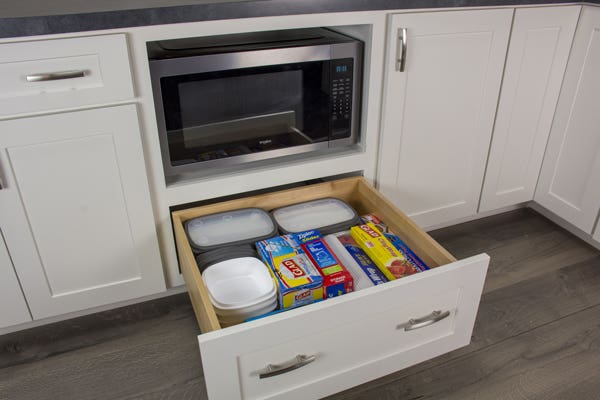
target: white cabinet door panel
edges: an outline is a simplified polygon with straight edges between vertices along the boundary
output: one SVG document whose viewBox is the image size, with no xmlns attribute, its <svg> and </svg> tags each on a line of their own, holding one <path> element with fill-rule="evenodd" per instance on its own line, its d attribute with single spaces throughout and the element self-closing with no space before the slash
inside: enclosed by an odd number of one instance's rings
<svg viewBox="0 0 600 400">
<path fill-rule="evenodd" d="M 386 68 L 381 150 L 378 177 L 379 189 L 419 224 L 425 227 L 476 214 L 493 125 L 513 10 L 466 11 L 392 15 Z M 396 70 L 397 32 L 404 28 L 407 32 L 406 64 L 404 73 Z"/>
<path fill-rule="evenodd" d="M 535 196 L 535 201 L 580 229 L 591 234 L 600 208 L 600 100 L 600 8 L 584 7 L 580 19 L 557 108 Z"/>
<path fill-rule="evenodd" d="M 517 9 L 515 14 L 501 93 L 479 211 L 487 211 L 532 200 L 539 175 L 559 93 L 581 7 L 577 6 L 561 7 Z"/>
<path fill-rule="evenodd" d="M 2 232 L 0 230 L 0 328 L 2 328 L 31 321 L 31 317 L 17 278 L 8 252 L 2 236 Z"/>
<path fill-rule="evenodd" d="M 141 279 L 141 267 L 133 251 L 135 245 L 129 225 L 126 205 L 112 135 L 99 135 L 9 148 L 8 152 L 19 187 L 28 218 L 40 255 L 45 276 L 52 296 L 60 296 L 97 286 L 110 285 L 118 282 Z"/>
<path fill-rule="evenodd" d="M 15 267 L 34 318 L 41 318 L 79 310 L 160 292 L 165 288 L 145 169 L 135 105 L 107 108 L 0 122 L 6 140 L 3 144 L 3 168 L 10 169 L 7 191 L 13 194 L 7 202 L 13 210 L 12 215 L 1 214 L 8 227 L 5 234 Z"/>
</svg>

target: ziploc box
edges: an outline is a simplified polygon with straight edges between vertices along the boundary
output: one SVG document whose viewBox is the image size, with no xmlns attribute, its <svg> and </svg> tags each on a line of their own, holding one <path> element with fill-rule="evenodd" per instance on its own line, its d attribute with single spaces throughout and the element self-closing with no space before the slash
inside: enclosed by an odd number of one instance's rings
<svg viewBox="0 0 600 400">
<path fill-rule="evenodd" d="M 257 249 L 263 260 L 271 269 L 279 287 L 278 293 L 279 307 L 285 309 L 297 307 L 315 302 L 323 299 L 323 278 L 316 268 L 300 247 L 302 243 L 320 237 L 318 232 L 312 230 L 312 233 L 304 232 L 297 234 L 285 235 L 256 242 Z"/>
<path fill-rule="evenodd" d="M 393 246 L 403 254 L 411 264 L 413 264 L 420 272 L 431 269 L 402 241 L 399 237 L 392 233 L 384 233 L 385 237 L 391 242 Z"/>
<path fill-rule="evenodd" d="M 414 265 L 410 263 L 404 255 L 394 247 L 386 237 L 370 222 L 369 223 L 357 226 L 351 227 L 351 235 L 357 243 L 368 255 L 389 280 L 393 280 L 420 272 Z"/>
<path fill-rule="evenodd" d="M 336 256 L 326 242 L 322 237 L 301 245 L 304 251 L 309 257 L 313 263 L 320 271 L 323 278 L 324 298 L 330 298 L 342 295 L 354 291 L 354 281 L 353 277 Z"/>
</svg>

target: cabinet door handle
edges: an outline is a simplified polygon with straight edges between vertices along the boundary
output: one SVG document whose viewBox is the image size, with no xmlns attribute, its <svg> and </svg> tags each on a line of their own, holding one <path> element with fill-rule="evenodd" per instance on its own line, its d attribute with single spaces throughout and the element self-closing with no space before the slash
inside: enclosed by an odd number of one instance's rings
<svg viewBox="0 0 600 400">
<path fill-rule="evenodd" d="M 407 28 L 398 28 L 397 38 L 396 67 L 396 71 L 401 72 L 405 71 L 406 56 L 407 46 Z"/>
<path fill-rule="evenodd" d="M 440 310 L 436 310 L 426 316 L 417 318 L 412 318 L 408 321 L 402 324 L 397 325 L 396 329 L 403 329 L 406 331 L 408 331 L 422 328 L 433 324 L 444 319 L 450 315 L 450 311 L 443 312 Z"/>
<path fill-rule="evenodd" d="M 28 82 L 38 82 L 58 80 L 78 78 L 84 77 L 86 74 L 86 70 L 69 70 L 67 71 L 62 71 L 47 73 L 34 74 L 25 76 Z"/>
<path fill-rule="evenodd" d="M 312 355 L 308 356 L 304 355 L 297 355 L 292 359 L 280 364 L 268 364 L 267 367 L 262 370 L 258 371 L 259 379 L 262 379 L 286 373 L 293 370 L 300 368 L 316 360 L 316 355 Z"/>
</svg>

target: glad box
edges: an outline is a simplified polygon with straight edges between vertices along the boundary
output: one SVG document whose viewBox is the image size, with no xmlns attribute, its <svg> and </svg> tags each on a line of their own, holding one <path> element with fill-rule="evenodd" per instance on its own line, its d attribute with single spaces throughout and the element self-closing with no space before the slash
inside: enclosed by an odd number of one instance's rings
<svg viewBox="0 0 600 400">
<path fill-rule="evenodd" d="M 326 243 L 323 238 L 319 238 L 308 243 L 302 244 L 302 248 L 314 264 L 320 271 L 323 278 L 324 298 L 330 298 L 354 291 L 354 284 L 352 275 L 346 269 Z"/>
<path fill-rule="evenodd" d="M 373 223 L 369 223 L 352 227 L 350 231 L 357 244 L 362 248 L 389 280 L 392 280 L 418 272 L 410 262 L 399 250 L 395 248 L 387 238 L 377 229 Z"/>
<path fill-rule="evenodd" d="M 323 299 L 323 278 L 301 248 L 301 239 L 294 234 L 290 234 L 257 242 L 256 247 L 263 260 L 270 268 L 277 281 L 279 302 L 280 309 L 292 308 L 312 303 Z"/>
</svg>

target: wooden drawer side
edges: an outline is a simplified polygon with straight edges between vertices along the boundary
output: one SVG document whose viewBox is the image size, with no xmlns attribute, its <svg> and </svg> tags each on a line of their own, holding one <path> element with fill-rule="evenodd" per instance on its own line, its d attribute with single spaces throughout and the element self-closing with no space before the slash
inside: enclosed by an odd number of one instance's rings
<svg viewBox="0 0 600 400">
<path fill-rule="evenodd" d="M 173 214 L 173 220 L 175 237 L 177 246 L 177 250 L 181 271 L 184 277 L 188 291 L 197 320 L 202 333 L 213 331 L 221 329 L 217 316 L 211 303 L 208 291 L 203 281 L 183 227 L 183 223 L 180 216 Z"/>
<path fill-rule="evenodd" d="M 376 213 L 390 228 L 395 233 L 417 254 L 421 257 L 426 264 L 432 266 L 439 266 L 454 262 L 456 259 L 452 255 L 412 221 L 408 216 L 401 212 L 388 200 L 382 195 L 371 185 L 363 179 L 358 182 L 357 188 L 361 205 L 357 212 L 364 214 L 370 212 Z"/>
</svg>

